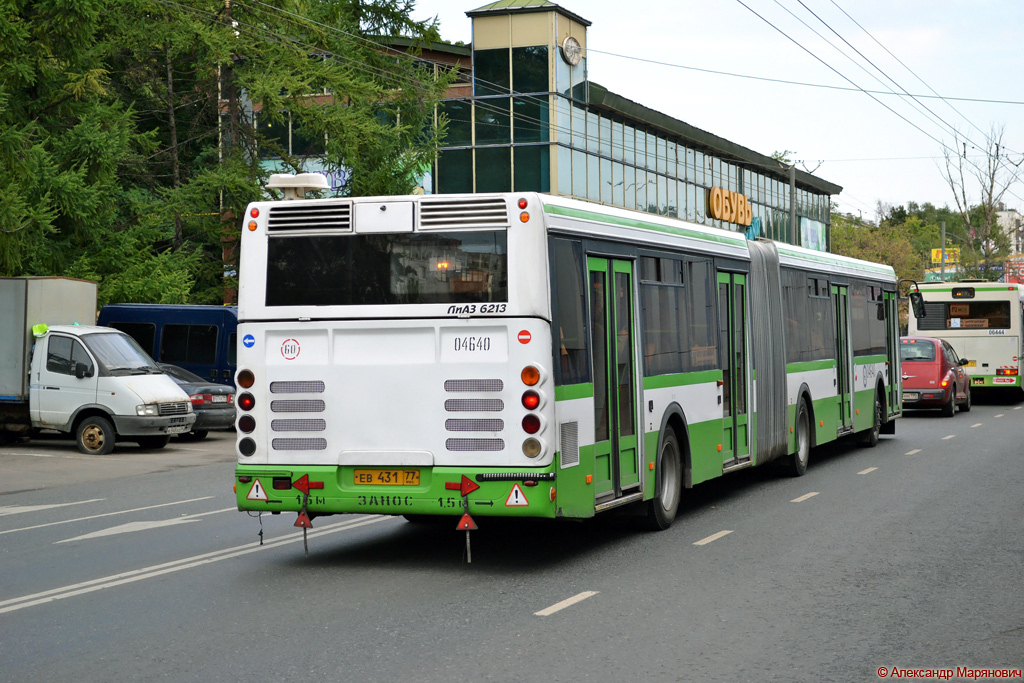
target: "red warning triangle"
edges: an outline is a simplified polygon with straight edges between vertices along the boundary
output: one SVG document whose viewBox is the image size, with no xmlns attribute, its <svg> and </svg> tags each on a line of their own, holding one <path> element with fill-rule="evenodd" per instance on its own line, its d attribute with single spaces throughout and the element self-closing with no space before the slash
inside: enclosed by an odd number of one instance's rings
<svg viewBox="0 0 1024 683">
<path fill-rule="evenodd" d="M 308 528 L 312 528 L 312 524 L 310 519 L 305 511 L 300 511 L 294 526 L 299 527 Z"/>
<path fill-rule="evenodd" d="M 475 522 L 469 514 L 465 513 L 460 520 L 457 526 L 457 530 L 466 530 L 468 531 L 477 530 L 478 528 Z"/>
</svg>

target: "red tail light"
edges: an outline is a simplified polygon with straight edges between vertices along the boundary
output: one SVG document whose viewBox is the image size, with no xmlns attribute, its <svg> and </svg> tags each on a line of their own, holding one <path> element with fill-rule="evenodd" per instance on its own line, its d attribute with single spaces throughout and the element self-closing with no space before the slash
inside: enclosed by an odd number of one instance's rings
<svg viewBox="0 0 1024 683">
<path fill-rule="evenodd" d="M 212 403 L 212 398 L 211 394 L 195 394 L 190 396 L 191 403 L 194 405 L 200 405 Z"/>
<path fill-rule="evenodd" d="M 540 428 L 540 418 L 535 414 L 530 413 L 523 418 L 522 425 L 525 432 L 529 434 L 534 434 L 538 432 Z"/>
</svg>

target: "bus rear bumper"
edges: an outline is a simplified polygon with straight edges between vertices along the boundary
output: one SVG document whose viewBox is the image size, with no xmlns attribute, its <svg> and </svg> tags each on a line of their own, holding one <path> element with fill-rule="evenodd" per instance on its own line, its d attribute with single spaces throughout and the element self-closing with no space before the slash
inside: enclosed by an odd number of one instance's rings
<svg viewBox="0 0 1024 683">
<path fill-rule="evenodd" d="M 311 517 L 342 513 L 405 515 L 451 515 L 454 521 L 467 511 L 473 516 L 556 518 L 557 491 L 554 472 L 547 469 L 537 471 L 432 467 L 382 468 L 342 466 L 249 466 L 238 465 L 235 474 L 235 490 L 238 510 L 261 512 L 301 511 L 304 507 Z M 464 502 L 462 494 L 464 488 L 469 489 Z M 465 486 L 463 476 L 471 483 Z M 388 479 L 395 483 L 379 483 Z"/>
</svg>

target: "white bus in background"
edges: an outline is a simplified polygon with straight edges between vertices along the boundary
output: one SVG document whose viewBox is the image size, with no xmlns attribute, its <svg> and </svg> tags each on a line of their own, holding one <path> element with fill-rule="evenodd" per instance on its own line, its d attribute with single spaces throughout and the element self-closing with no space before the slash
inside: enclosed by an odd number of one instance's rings
<svg viewBox="0 0 1024 683">
<path fill-rule="evenodd" d="M 980 281 L 963 281 L 958 283 L 920 284 L 919 288 L 924 300 L 925 316 L 920 318 L 909 316 L 908 335 L 940 338 L 948 341 L 960 357 L 968 359 L 967 372 L 971 375 L 971 388 L 992 388 L 1021 390 L 1021 357 L 1024 352 L 1024 285 Z"/>
</svg>

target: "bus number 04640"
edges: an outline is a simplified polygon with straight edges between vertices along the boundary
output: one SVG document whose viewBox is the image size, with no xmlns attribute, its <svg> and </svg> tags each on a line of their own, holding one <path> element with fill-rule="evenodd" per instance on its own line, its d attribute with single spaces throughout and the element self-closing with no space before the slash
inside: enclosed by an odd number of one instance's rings
<svg viewBox="0 0 1024 683">
<path fill-rule="evenodd" d="M 490 350 L 491 342 L 490 337 L 454 337 L 454 351 L 473 352 L 481 351 L 485 352 Z"/>
</svg>

